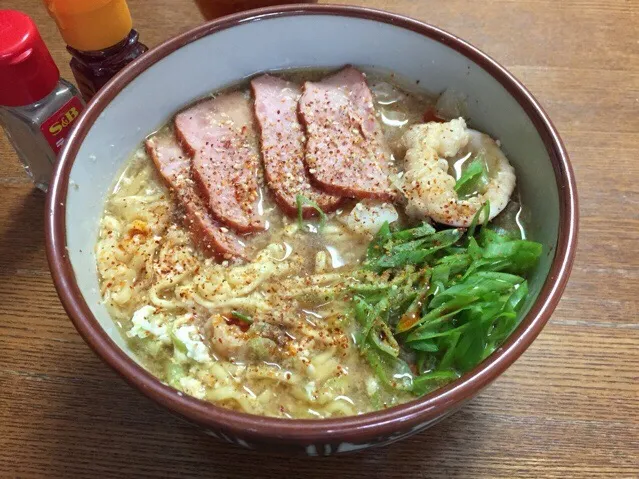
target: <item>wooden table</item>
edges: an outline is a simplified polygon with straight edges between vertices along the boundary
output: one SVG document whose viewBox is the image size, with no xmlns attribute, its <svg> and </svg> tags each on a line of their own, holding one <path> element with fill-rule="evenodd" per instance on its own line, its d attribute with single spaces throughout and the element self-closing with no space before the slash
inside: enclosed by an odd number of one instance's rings
<svg viewBox="0 0 639 479">
<path fill-rule="evenodd" d="M 553 318 L 528 352 L 487 391 L 450 419 L 413 438 L 385 448 L 346 457 L 318 459 L 295 459 L 258 455 L 210 439 L 166 413 L 130 388 L 92 353 L 73 328 L 59 302 L 49 276 L 44 249 L 44 194 L 33 190 L 6 138 L 0 134 L 0 475 L 5 476 L 114 477 L 118 476 L 299 477 L 357 477 L 396 478 L 419 477 L 639 477 L 639 2 L 635 0 L 445 0 L 372 0 L 356 2 L 405 14 L 428 21 L 465 38 L 504 64 L 531 89 L 547 110 L 563 136 L 574 165 L 581 197 L 581 228 L 579 252 L 569 286 Z M 191 0 L 128 0 L 142 39 L 150 46 L 203 21 Z M 65 78 L 71 78 L 66 51 L 54 25 L 38 1 L 2 0 L 0 7 L 22 9 L 34 17 Z"/>
</svg>

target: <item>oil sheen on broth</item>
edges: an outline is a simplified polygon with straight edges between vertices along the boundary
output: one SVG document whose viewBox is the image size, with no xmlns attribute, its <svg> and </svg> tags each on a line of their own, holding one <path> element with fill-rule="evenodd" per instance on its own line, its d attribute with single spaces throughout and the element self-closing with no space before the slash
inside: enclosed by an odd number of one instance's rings
<svg viewBox="0 0 639 479">
<path fill-rule="evenodd" d="M 244 265 L 207 259 L 192 243 L 188 232 L 177 219 L 179 210 L 143 147 L 136 151 L 116 181 L 105 208 L 96 250 L 101 290 L 107 308 L 140 362 L 162 381 L 187 394 L 247 413 L 288 418 L 321 418 L 359 414 L 398 404 L 414 398 L 410 393 L 384 388 L 356 346 L 357 336 L 347 302 L 339 292 L 346 289 L 363 260 L 372 236 L 349 227 L 348 218 L 356 202 L 352 201 L 328 216 L 324 225 L 317 219 L 299 222 L 282 214 L 270 197 L 267 188 L 261 184 L 259 209 L 268 225 L 267 232 L 241 237 L 254 259 Z M 433 105 L 433 97 L 410 91 L 391 74 L 368 71 L 367 77 L 384 132 L 395 158 L 403 156 L 402 136 L 411 125 L 422 122 L 424 113 Z M 294 81 L 319 79 L 327 72 L 308 69 L 280 75 Z M 468 156 L 465 151 L 452 161 L 450 170 L 458 179 L 462 169 L 458 164 Z M 231 87 L 249 93 L 247 82 Z M 400 210 L 396 225 L 407 220 Z M 170 125 L 157 134 L 172 134 Z"/>
</svg>

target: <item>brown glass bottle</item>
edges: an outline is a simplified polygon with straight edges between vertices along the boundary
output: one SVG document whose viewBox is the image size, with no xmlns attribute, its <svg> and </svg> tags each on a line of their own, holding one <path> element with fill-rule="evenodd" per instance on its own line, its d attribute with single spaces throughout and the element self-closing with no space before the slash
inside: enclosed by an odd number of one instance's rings
<svg viewBox="0 0 639 479">
<path fill-rule="evenodd" d="M 100 88 L 124 67 L 148 50 L 146 46 L 139 42 L 138 32 L 133 29 L 132 19 L 126 0 L 45 0 L 45 4 L 50 14 L 54 19 L 72 57 L 70 65 L 85 101 L 90 100 Z"/>
<path fill-rule="evenodd" d="M 251 9 L 286 4 L 309 3 L 317 3 L 317 0 L 195 0 L 203 16 L 209 20 L 223 16 Z"/>
<path fill-rule="evenodd" d="M 126 38 L 114 46 L 98 51 L 79 51 L 67 45 L 67 49 L 73 57 L 70 63 L 71 68 L 77 83 L 78 87 L 86 101 L 93 97 L 112 77 L 127 65 L 148 50 L 147 46 L 138 41 L 139 35 L 137 31 L 132 29 Z"/>
</svg>

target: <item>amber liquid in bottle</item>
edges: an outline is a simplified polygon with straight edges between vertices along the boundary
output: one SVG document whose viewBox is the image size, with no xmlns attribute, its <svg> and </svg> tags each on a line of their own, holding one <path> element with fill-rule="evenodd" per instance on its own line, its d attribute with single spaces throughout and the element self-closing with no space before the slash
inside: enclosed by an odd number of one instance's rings
<svg viewBox="0 0 639 479">
<path fill-rule="evenodd" d="M 139 35 L 136 30 L 132 30 L 125 39 L 113 46 L 100 51 L 80 51 L 73 48 L 67 47 L 73 58 L 70 63 L 76 81 L 85 101 L 89 101 L 111 78 L 128 64 L 147 51 L 148 47 L 138 41 Z"/>
<path fill-rule="evenodd" d="M 195 0 L 203 16 L 207 19 L 214 19 L 223 16 L 251 9 L 263 7 L 287 4 L 317 3 L 317 0 Z"/>
</svg>

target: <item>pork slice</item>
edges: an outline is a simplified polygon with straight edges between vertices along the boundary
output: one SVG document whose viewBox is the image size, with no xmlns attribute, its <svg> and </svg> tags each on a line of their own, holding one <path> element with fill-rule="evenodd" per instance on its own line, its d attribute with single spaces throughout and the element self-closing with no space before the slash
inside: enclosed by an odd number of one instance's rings
<svg viewBox="0 0 639 479">
<path fill-rule="evenodd" d="M 227 228 L 222 227 L 213 219 L 195 188 L 195 185 L 191 177 L 190 165 L 191 161 L 171 133 L 162 133 L 149 138 L 145 143 L 146 149 L 159 172 L 184 212 L 184 223 L 190 233 L 194 243 L 200 247 L 206 255 L 216 255 L 225 259 L 238 258 L 246 259 L 245 247 L 238 237 Z"/>
<path fill-rule="evenodd" d="M 396 194 L 388 176 L 391 172 L 391 153 L 384 136 L 374 108 L 372 95 L 363 74 L 352 66 L 348 66 L 337 73 L 318 82 L 305 82 L 299 104 L 299 111 L 302 121 L 306 125 L 307 139 L 305 160 L 308 170 L 315 182 L 328 192 L 355 198 L 373 198 L 392 201 Z"/>
<path fill-rule="evenodd" d="M 294 216 L 297 212 L 297 196 L 302 195 L 313 201 L 325 212 L 335 211 L 342 202 L 342 197 L 325 193 L 311 185 L 304 163 L 305 136 L 297 114 L 298 101 L 301 96 L 301 88 L 294 83 L 266 74 L 252 80 L 251 84 L 254 100 L 255 113 L 261 134 L 261 148 L 266 180 L 279 206 L 287 215 Z M 318 214 L 314 208 L 306 206 L 302 209 L 305 218 Z"/>
<path fill-rule="evenodd" d="M 209 209 L 218 220 L 241 233 L 253 232 L 265 229 L 265 223 L 258 211 L 260 194 L 259 185 L 260 165 L 258 141 L 250 98 L 241 92 L 231 92 L 198 103 L 178 114 L 175 119 L 175 129 L 179 140 L 192 158 L 192 174 Z"/>
</svg>

